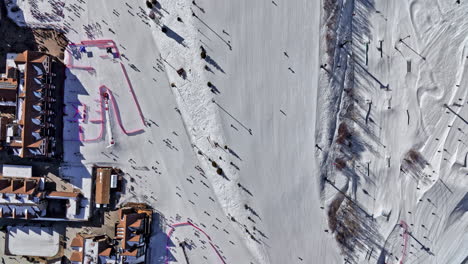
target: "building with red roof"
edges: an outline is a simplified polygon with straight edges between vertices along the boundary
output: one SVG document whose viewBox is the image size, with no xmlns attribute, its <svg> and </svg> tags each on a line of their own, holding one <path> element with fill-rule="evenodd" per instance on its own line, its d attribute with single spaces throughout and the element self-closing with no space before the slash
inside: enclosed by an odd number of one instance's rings
<svg viewBox="0 0 468 264">
<path fill-rule="evenodd" d="M 80 205 L 82 197 L 81 193 L 77 192 L 68 192 L 45 190 L 46 179 L 41 177 L 12 177 L 0 176 L 0 219 L 8 219 L 47 220 L 87 220 L 79 218 L 81 210 Z"/>
<path fill-rule="evenodd" d="M 71 255 L 69 259 L 72 264 L 97 264 L 116 263 L 117 255 L 116 257 L 115 251 L 112 246 L 109 237 L 102 235 L 98 236 L 82 234 L 77 234 L 75 238 L 72 241 L 71 245 L 72 251 Z"/>
<path fill-rule="evenodd" d="M 116 226 L 116 234 L 115 239 L 120 240 L 120 247 L 119 251 L 121 254 L 123 263 L 140 263 L 144 262 L 147 243 L 147 239 L 151 232 L 152 209 L 149 208 L 146 204 L 136 203 L 129 203 L 118 210 L 119 221 Z"/>
<path fill-rule="evenodd" d="M 26 51 L 18 54 L 14 60 L 14 67 L 10 63 L 5 74 L 0 78 L 0 113 L 7 117 L 0 119 L 0 141 L 2 141 L 2 146 L 11 150 L 11 153 L 23 158 L 44 157 L 52 157 L 55 155 L 56 137 L 56 122 L 60 122 L 63 117 L 55 115 L 56 103 L 56 95 L 63 85 L 63 78 L 57 76 L 63 76 L 64 68 L 62 64 L 55 58 L 49 55 L 43 53 L 30 51 Z"/>
</svg>

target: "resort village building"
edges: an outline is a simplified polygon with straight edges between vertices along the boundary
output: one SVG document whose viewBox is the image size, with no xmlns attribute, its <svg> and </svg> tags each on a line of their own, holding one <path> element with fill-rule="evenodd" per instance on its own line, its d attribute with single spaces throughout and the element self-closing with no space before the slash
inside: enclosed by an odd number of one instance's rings
<svg viewBox="0 0 468 264">
<path fill-rule="evenodd" d="M 120 240 L 120 247 L 119 252 L 121 256 L 121 262 L 130 264 L 143 263 L 145 260 L 145 256 L 147 239 L 151 232 L 152 210 L 148 208 L 145 204 L 133 203 L 128 203 L 118 211 L 119 221 L 116 227 L 116 239 Z"/>
<path fill-rule="evenodd" d="M 57 122 L 61 122 L 61 116 L 56 116 L 56 97 L 62 90 L 64 66 L 53 57 L 39 52 L 25 51 L 19 54 L 8 54 L 7 58 L 6 71 L 0 78 L 0 141 L 3 147 L 15 155 L 23 158 L 34 157 L 53 157 L 55 153 L 57 133 L 61 133 L 60 128 L 56 130 Z"/>
<path fill-rule="evenodd" d="M 10 177 L 4 175 L 0 176 L 0 218 L 39 220 L 59 221 L 68 220 L 88 220 L 82 218 L 82 209 L 80 205 L 82 198 L 81 192 L 66 192 L 50 190 L 45 190 L 46 180 L 42 177 L 33 177 L 24 173 L 19 177 Z M 15 165 L 3 165 L 9 176 L 14 170 Z M 17 166 L 20 173 L 26 171 L 26 166 Z"/>
<path fill-rule="evenodd" d="M 107 236 L 103 235 L 99 236 L 93 236 L 89 235 L 77 234 L 75 238 L 72 240 L 71 247 L 73 251 L 71 255 L 70 260 L 72 264 L 105 264 L 116 263 L 116 258 L 115 253 L 113 248 L 110 244 L 110 240 Z"/>
</svg>

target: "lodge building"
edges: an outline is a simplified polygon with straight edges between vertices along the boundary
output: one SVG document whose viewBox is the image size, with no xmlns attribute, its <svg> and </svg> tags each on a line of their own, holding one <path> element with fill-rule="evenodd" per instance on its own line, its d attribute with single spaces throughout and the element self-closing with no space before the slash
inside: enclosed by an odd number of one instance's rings
<svg viewBox="0 0 468 264">
<path fill-rule="evenodd" d="M 64 66 L 56 58 L 43 53 L 31 51 L 26 51 L 18 54 L 7 54 L 6 73 L 0 77 L 0 142 L 2 147 L 6 149 L 12 154 L 23 158 L 46 157 L 54 157 L 56 153 L 57 135 L 62 127 L 57 128 L 57 124 L 61 122 L 61 116 L 56 113 L 59 106 L 56 97 L 62 92 L 64 71 Z"/>
</svg>

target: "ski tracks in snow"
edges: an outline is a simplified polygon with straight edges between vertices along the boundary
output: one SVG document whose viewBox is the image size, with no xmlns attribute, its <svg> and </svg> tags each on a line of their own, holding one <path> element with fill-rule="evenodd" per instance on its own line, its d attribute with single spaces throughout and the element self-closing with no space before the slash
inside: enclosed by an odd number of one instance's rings
<svg viewBox="0 0 468 264">
<path fill-rule="evenodd" d="M 238 181 L 237 171 L 224 161 L 229 161 L 232 157 L 223 149 L 225 142 L 218 108 L 213 100 L 213 94 L 207 86 L 204 69 L 205 64 L 200 55 L 200 44 L 198 40 L 198 32 L 195 25 L 195 18 L 192 14 L 192 9 L 191 1 L 185 0 L 179 0 L 162 3 L 171 15 L 161 17 L 161 25 L 165 25 L 182 36 L 182 41 L 171 38 L 158 30 L 154 34 L 155 39 L 159 46 L 163 59 L 166 63 L 166 71 L 172 87 L 177 102 L 190 139 L 195 152 L 199 153 L 198 157 L 211 182 L 219 203 L 227 216 L 231 215 L 238 219 L 247 217 L 246 212 L 243 207 L 245 203 L 237 185 Z M 262 246 L 246 237 L 245 242 L 254 257 L 261 263 L 269 262 Z M 221 166 L 227 178 L 217 175 L 210 163 L 215 160 Z M 247 237 L 243 230 L 233 225 L 239 236 Z M 182 67 L 186 74 L 186 79 L 179 75 L 176 71 Z M 183 23 L 177 21 L 176 16 L 183 18 Z"/>
</svg>

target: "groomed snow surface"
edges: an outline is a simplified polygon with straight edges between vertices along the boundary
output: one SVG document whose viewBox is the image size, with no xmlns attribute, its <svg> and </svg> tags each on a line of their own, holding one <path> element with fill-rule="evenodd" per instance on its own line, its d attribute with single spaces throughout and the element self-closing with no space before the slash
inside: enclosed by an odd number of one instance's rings
<svg viewBox="0 0 468 264">
<path fill-rule="evenodd" d="M 466 15 L 468 4 L 436 1 L 340 1 L 280 0 L 266 1 L 168 0 L 161 0 L 154 9 L 156 20 L 148 19 L 149 10 L 143 1 L 70 0 L 54 10 L 61 19 L 50 20 L 48 1 L 26 0 L 17 3 L 24 12 L 18 16 L 31 26 L 43 25 L 64 28 L 72 44 L 91 39 L 112 39 L 116 44 L 122 56 L 106 57 L 105 50 L 91 47 L 73 60 L 77 65 L 92 66 L 94 71 L 73 68 L 67 69 L 65 130 L 66 138 L 64 171 L 79 188 L 89 185 L 89 168 L 94 164 L 118 166 L 126 173 L 127 192 L 121 201 L 145 201 L 159 211 L 162 221 L 156 221 L 148 255 L 149 263 L 185 262 L 185 257 L 179 243 L 185 240 L 190 245 L 186 250 L 190 263 L 451 263 L 463 263 L 468 256 L 467 201 L 465 125 L 467 96 L 465 75 Z M 124 127 L 134 129 L 142 127 L 139 113 L 122 71 L 121 63 L 125 68 L 146 125 L 137 133 L 125 133 L 118 123 L 117 114 Z M 101 86 L 111 89 L 115 102 L 103 110 Z M 339 246 L 344 230 L 355 231 L 344 240 L 350 248 Z M 336 213 L 338 229 L 326 220 L 331 211 Z M 103 131 L 101 139 L 85 142 L 79 141 L 80 125 L 85 139 L 95 138 Z M 206 50 L 207 57 L 202 60 L 200 45 Z M 76 123 L 66 121 L 79 112 Z M 184 68 L 185 79 L 175 71 Z M 220 176 L 212 162 L 223 170 Z M 84 108 L 88 116 L 83 120 Z"/>
<path fill-rule="evenodd" d="M 317 143 L 323 147 L 320 157 L 322 175 L 328 177 L 324 182 L 323 197 L 329 201 L 338 201 L 341 196 L 337 190 L 345 193 L 353 201 L 349 207 L 343 202 L 337 214 L 338 221 L 337 236 L 344 229 L 350 231 L 354 221 L 357 235 L 343 241 L 353 244 L 354 251 L 346 250 L 346 256 L 356 262 L 401 263 L 465 263 L 468 259 L 467 179 L 466 116 L 468 118 L 466 80 L 466 34 L 468 29 L 466 21 L 467 3 L 436 1 L 357 1 L 339 1 L 335 16 L 324 16 L 323 37 L 335 40 L 332 46 L 324 50 L 321 65 L 327 64 L 321 72 L 319 99 L 325 103 L 320 105 L 318 120 L 326 120 L 326 128 L 318 132 Z M 328 21 L 336 21 L 329 27 Z"/>
<path fill-rule="evenodd" d="M 55 229 L 51 227 L 29 226 L 7 227 L 6 248 L 11 255 L 37 256 L 48 257 L 54 257 L 59 253 L 60 245 L 60 234 Z"/>
</svg>

